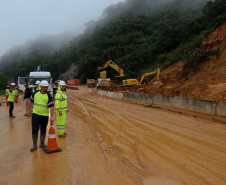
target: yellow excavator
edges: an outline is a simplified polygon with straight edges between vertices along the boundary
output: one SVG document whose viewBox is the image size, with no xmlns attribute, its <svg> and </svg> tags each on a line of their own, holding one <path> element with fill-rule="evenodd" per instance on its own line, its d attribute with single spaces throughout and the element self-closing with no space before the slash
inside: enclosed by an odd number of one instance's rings
<svg viewBox="0 0 226 185">
<path fill-rule="evenodd" d="M 134 79 L 129 79 L 123 80 L 124 76 L 124 72 L 123 69 L 122 69 L 116 64 L 111 60 L 107 61 L 102 67 L 98 67 L 97 70 L 99 72 L 103 71 L 109 66 L 113 68 L 115 70 L 119 72 L 119 76 L 115 76 L 119 79 L 117 81 L 116 79 L 115 85 L 118 86 L 132 86 L 136 85 L 147 84 L 147 79 L 144 77 L 146 77 L 153 74 L 157 73 L 157 80 L 159 80 L 160 70 L 160 68 L 157 68 L 157 70 L 143 74 L 140 80 Z"/>
<path fill-rule="evenodd" d="M 119 72 L 119 76 L 115 76 L 119 79 L 117 80 L 116 81 L 116 85 L 119 86 L 130 86 L 139 84 L 140 83 L 136 80 L 138 79 L 129 79 L 123 80 L 124 76 L 124 72 L 123 69 L 122 69 L 116 64 L 111 60 L 107 61 L 102 67 L 98 67 L 97 70 L 99 72 L 104 71 L 106 67 L 107 68 L 109 66 L 111 67 L 118 72 Z"/>
<path fill-rule="evenodd" d="M 144 77 L 157 73 L 156 77 L 157 79 L 158 80 L 159 80 L 160 72 L 160 68 L 157 68 L 157 70 L 143 74 L 139 82 L 139 84 L 147 84 L 147 79 Z"/>
</svg>

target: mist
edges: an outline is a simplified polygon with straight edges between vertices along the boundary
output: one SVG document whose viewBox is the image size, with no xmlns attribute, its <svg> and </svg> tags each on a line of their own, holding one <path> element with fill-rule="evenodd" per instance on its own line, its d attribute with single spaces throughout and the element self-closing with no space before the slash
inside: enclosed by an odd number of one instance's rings
<svg viewBox="0 0 226 185">
<path fill-rule="evenodd" d="M 63 1 L 59 0 L 48 0 L 42 1 L 36 0 L 32 1 L 28 0 L 11 0 L 9 1 L 1 1 L 0 22 L 0 43 L 1 41 L 0 50 L 0 56 L 1 56 L 10 50 L 15 46 L 22 45 L 28 41 L 34 40 L 42 35 L 58 35 L 62 33 L 66 30 L 70 30 L 76 35 L 83 33 L 85 27 L 85 23 L 93 19 L 95 20 L 99 18 L 105 8 L 110 5 L 118 2 L 121 0 L 94 0 L 96 1 L 89 0 L 85 1 L 67 0 Z"/>
</svg>

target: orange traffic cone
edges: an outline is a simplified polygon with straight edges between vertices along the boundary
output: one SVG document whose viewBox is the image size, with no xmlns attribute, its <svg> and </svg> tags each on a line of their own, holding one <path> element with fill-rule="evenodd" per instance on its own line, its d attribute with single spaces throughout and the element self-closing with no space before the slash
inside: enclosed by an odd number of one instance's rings
<svg viewBox="0 0 226 185">
<path fill-rule="evenodd" d="M 43 148 L 43 150 L 47 153 L 53 153 L 62 151 L 62 149 L 57 146 L 56 135 L 55 137 L 55 132 L 54 128 L 53 123 L 54 122 L 50 121 L 50 126 L 48 138 L 48 142 L 47 147 Z"/>
</svg>

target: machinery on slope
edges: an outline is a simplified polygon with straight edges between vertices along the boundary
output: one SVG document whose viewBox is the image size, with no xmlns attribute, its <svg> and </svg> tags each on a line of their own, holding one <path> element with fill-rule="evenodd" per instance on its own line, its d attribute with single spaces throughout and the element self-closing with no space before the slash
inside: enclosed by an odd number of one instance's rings
<svg viewBox="0 0 226 185">
<path fill-rule="evenodd" d="M 107 61 L 102 67 L 98 67 L 97 70 L 98 72 L 102 72 L 103 71 L 109 66 L 111 67 L 119 73 L 119 76 L 114 76 L 118 79 L 115 81 L 115 85 L 118 86 L 130 86 L 139 84 L 140 83 L 136 80 L 138 79 L 129 79 L 123 80 L 124 76 L 124 72 L 123 69 L 122 69 L 116 64 L 111 60 Z"/>
<path fill-rule="evenodd" d="M 153 74 L 157 73 L 156 76 L 157 80 L 159 80 L 160 72 L 160 68 L 157 68 L 157 70 L 150 72 L 148 72 L 142 75 L 141 79 L 139 80 L 139 84 L 147 84 L 147 79 L 144 77 L 146 77 Z"/>
</svg>

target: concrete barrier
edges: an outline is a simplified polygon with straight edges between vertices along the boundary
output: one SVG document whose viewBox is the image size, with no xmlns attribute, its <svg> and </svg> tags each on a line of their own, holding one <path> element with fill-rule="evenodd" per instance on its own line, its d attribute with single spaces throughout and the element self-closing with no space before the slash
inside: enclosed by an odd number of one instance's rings
<svg viewBox="0 0 226 185">
<path fill-rule="evenodd" d="M 148 104 L 152 104 L 152 96 L 154 96 L 150 94 L 138 93 L 127 92 L 123 93 L 123 99 L 126 100 L 130 100 L 140 103 Z"/>
<path fill-rule="evenodd" d="M 221 116 L 226 116 L 226 102 L 224 101 L 225 102 L 220 102 L 216 104 L 216 115 Z"/>
<path fill-rule="evenodd" d="M 171 96 L 158 94 L 156 95 L 147 94 L 143 93 L 129 92 L 122 93 L 120 92 L 114 92 L 108 91 L 98 90 L 98 94 L 107 96 L 111 97 L 126 100 L 130 100 L 139 103 L 157 105 L 162 106 L 166 106 L 183 109 L 193 111 L 204 113 L 212 115 L 222 116 L 226 116 L 226 101 L 218 102 L 206 100 L 196 99 L 184 97 Z"/>
</svg>

